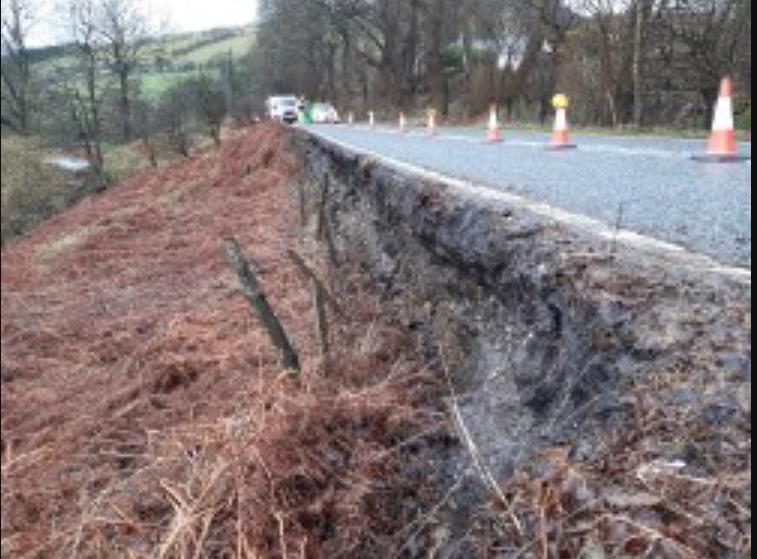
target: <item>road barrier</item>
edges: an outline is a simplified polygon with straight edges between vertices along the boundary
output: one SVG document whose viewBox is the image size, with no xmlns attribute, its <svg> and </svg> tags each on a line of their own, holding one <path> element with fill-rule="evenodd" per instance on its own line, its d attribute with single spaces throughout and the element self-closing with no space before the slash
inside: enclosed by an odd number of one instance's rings
<svg viewBox="0 0 757 559">
<path fill-rule="evenodd" d="M 428 123 L 427 136 L 432 137 L 436 136 L 437 132 L 436 123 L 436 112 L 433 108 L 428 111 Z"/>
<path fill-rule="evenodd" d="M 707 146 L 706 155 L 696 157 L 697 160 L 708 162 L 735 162 L 747 159 L 739 154 L 736 138 L 733 99 L 733 82 L 729 75 L 721 80 L 719 97 L 715 109 L 712 130 Z"/>
<path fill-rule="evenodd" d="M 740 155 L 736 137 L 733 96 L 734 86 L 731 78 L 727 76 L 721 81 L 719 97 L 715 109 L 712 130 L 707 146 L 705 155 L 694 155 L 693 159 L 705 162 L 728 162 L 751 161 L 751 156 Z M 552 101 L 555 111 L 555 120 L 550 140 L 546 147 L 550 150 L 559 150 L 574 149 L 578 147 L 571 139 L 568 112 L 570 101 L 565 94 L 556 94 Z M 485 142 L 490 143 L 498 143 L 504 141 L 502 128 L 499 123 L 498 106 L 493 103 L 490 108 Z M 430 108 L 427 114 L 427 137 L 435 137 L 439 134 L 436 111 Z M 399 134 L 408 134 L 408 119 L 402 111 L 399 116 Z M 370 130 L 376 128 L 375 111 L 369 111 L 368 116 Z M 349 113 L 348 123 L 354 126 L 354 113 Z"/>
<path fill-rule="evenodd" d="M 569 106 L 569 100 L 567 96 L 563 94 L 556 94 L 552 102 L 556 112 L 554 127 L 550 143 L 548 146 L 549 149 L 556 150 L 573 149 L 577 147 L 575 144 L 571 143 L 570 138 L 567 114 L 567 110 Z"/>
<path fill-rule="evenodd" d="M 490 111 L 488 129 L 486 139 L 487 143 L 495 143 L 503 141 L 502 133 L 498 121 L 497 107 L 495 104 L 491 104 Z"/>
</svg>

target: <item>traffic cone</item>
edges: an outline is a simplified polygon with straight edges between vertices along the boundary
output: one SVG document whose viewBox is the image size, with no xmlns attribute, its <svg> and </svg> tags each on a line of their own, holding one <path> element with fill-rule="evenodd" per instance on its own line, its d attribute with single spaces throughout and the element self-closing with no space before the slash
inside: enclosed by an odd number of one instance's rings
<svg viewBox="0 0 757 559">
<path fill-rule="evenodd" d="M 437 135 L 436 122 L 436 114 L 435 110 L 431 109 L 428 113 L 428 127 L 427 134 L 429 137 L 433 137 Z"/>
<path fill-rule="evenodd" d="M 721 81 L 719 97 L 716 105 L 711 135 L 708 141 L 706 156 L 694 158 L 706 162 L 731 162 L 742 161 L 749 158 L 744 157 L 739 154 L 736 138 L 733 99 L 733 80 L 728 76 Z"/>
<path fill-rule="evenodd" d="M 500 127 L 498 122 L 497 107 L 495 104 L 491 104 L 490 111 L 488 129 L 486 139 L 487 142 L 492 143 L 502 142 L 502 135 Z"/>
<path fill-rule="evenodd" d="M 400 113 L 399 122 L 399 132 L 404 135 L 407 131 L 407 121 L 404 113 Z"/>
<path fill-rule="evenodd" d="M 572 149 L 578 147 L 570 142 L 570 137 L 567 113 L 569 102 L 567 96 L 558 93 L 553 100 L 553 105 L 556 111 L 555 116 L 555 121 L 551 141 L 548 147 L 554 150 Z"/>
</svg>

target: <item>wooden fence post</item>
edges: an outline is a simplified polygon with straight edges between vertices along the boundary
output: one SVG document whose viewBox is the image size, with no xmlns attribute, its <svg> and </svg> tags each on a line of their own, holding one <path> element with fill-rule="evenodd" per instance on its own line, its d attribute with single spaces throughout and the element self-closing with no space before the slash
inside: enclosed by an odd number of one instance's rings
<svg viewBox="0 0 757 559">
<path fill-rule="evenodd" d="M 300 370 L 299 358 L 280 322 L 270 306 L 262 289 L 242 252 L 238 241 L 233 238 L 224 239 L 224 242 L 228 262 L 236 271 L 241 284 L 241 290 L 251 307 L 262 323 L 274 345 L 280 353 L 282 358 L 282 364 L 291 372 L 294 377 L 298 377 Z"/>
</svg>

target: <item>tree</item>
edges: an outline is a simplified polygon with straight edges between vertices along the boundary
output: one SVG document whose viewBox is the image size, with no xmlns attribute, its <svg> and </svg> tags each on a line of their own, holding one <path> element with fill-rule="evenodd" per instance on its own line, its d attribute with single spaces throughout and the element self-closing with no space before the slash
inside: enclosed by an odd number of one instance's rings
<svg viewBox="0 0 757 559">
<path fill-rule="evenodd" d="M 149 102 L 142 99 L 137 99 L 133 104 L 135 130 L 136 134 L 140 139 L 143 149 L 152 167 L 156 167 L 158 163 L 157 156 L 157 149 L 155 137 L 158 128 L 157 109 Z"/>
<path fill-rule="evenodd" d="M 128 142 L 132 137 L 131 102 L 130 79 L 140 63 L 142 52 L 147 41 L 151 34 L 146 17 L 134 0 L 100 0 L 98 18 L 98 30 L 102 37 L 107 51 L 106 64 L 115 75 L 118 81 L 121 128 L 123 141 Z"/>
<path fill-rule="evenodd" d="M 737 70 L 740 53 L 751 43 L 751 0 L 689 0 L 685 5 L 689 9 L 681 10 L 680 1 L 664 0 L 660 9 L 659 25 L 664 30 L 665 34 L 675 45 L 677 58 L 687 60 L 687 76 L 698 86 L 698 90 L 707 109 L 713 109 L 718 93 L 720 79 L 727 74 L 732 74 Z M 708 125 L 710 121 L 709 110 L 703 124 Z"/>
<path fill-rule="evenodd" d="M 71 80 L 66 70 L 61 71 L 62 84 L 69 102 L 70 115 L 77 131 L 77 137 L 82 144 L 93 169 L 98 174 L 102 172 L 104 162 L 102 148 L 102 119 L 101 114 L 102 88 L 98 86 L 98 78 L 101 67 L 101 45 L 98 40 L 97 11 L 95 0 L 70 0 L 67 7 L 68 26 L 76 57 L 79 74 L 83 79 L 84 83 L 83 87 L 75 81 Z"/>
<path fill-rule="evenodd" d="M 158 106 L 157 119 L 159 128 L 165 136 L 168 144 L 172 150 L 184 157 L 188 157 L 191 144 L 191 109 L 187 101 L 189 92 L 186 83 L 181 82 L 172 86 L 162 95 Z"/>
<path fill-rule="evenodd" d="M 207 133 L 216 145 L 220 145 L 220 133 L 223 122 L 227 114 L 227 102 L 223 89 L 219 83 L 206 75 L 188 80 L 186 86 L 191 95 L 195 115 L 202 124 Z"/>
<path fill-rule="evenodd" d="M 711 106 L 722 74 L 734 73 L 740 89 L 751 95 L 751 0 L 454 0 L 260 0 L 259 34 L 247 68 L 256 92 L 263 96 L 275 92 L 301 94 L 312 99 L 326 97 L 344 110 L 383 111 L 420 110 L 432 105 L 443 115 L 448 109 L 464 116 L 479 114 L 493 101 L 504 104 L 512 116 L 546 119 L 552 111 L 550 100 L 558 89 L 572 95 L 574 119 L 583 123 L 612 125 L 691 124 L 690 114 L 701 116 L 703 106 Z"/>
<path fill-rule="evenodd" d="M 447 116 L 449 103 L 443 53 L 446 44 L 444 35 L 446 16 L 447 0 L 433 0 L 430 7 L 429 22 L 429 49 L 428 53 L 429 83 L 431 91 L 431 98 L 434 109 L 442 116 Z"/>
<path fill-rule="evenodd" d="M 8 0 L 2 4 L 2 51 L 3 59 L 1 67 L 2 83 L 2 125 L 9 128 L 18 133 L 25 134 L 29 131 L 31 110 L 31 67 L 29 50 L 27 44 L 27 38 L 34 18 L 30 0 Z"/>
</svg>

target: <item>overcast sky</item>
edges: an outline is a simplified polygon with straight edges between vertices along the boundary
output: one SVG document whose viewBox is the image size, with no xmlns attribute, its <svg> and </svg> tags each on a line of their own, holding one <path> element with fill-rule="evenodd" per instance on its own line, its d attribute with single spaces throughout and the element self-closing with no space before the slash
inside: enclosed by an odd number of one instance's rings
<svg viewBox="0 0 757 559">
<path fill-rule="evenodd" d="M 188 31 L 195 31 L 219 27 L 243 25 L 254 21 L 256 12 L 256 0 L 141 0 L 148 8 L 149 12 L 155 20 L 167 21 L 170 25 L 169 30 L 177 32 Z M 30 39 L 31 46 L 51 45 L 65 41 L 65 32 L 59 28 L 60 14 L 56 13 L 55 5 L 60 2 L 56 0 L 32 0 L 39 16 Z"/>
<path fill-rule="evenodd" d="M 169 18 L 179 31 L 196 31 L 216 27 L 242 25 L 252 22 L 255 16 L 255 0 L 152 0 L 151 5 L 158 9 L 168 13 Z"/>
</svg>

